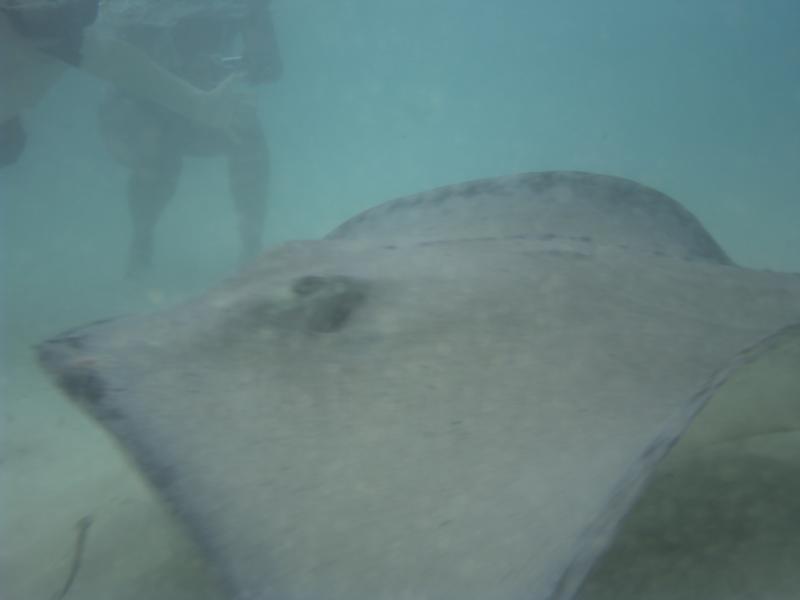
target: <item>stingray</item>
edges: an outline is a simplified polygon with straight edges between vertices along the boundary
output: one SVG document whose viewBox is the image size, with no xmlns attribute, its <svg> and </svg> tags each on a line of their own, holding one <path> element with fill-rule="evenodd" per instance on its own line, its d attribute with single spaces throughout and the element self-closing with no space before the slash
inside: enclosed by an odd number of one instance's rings
<svg viewBox="0 0 800 600">
<path fill-rule="evenodd" d="M 800 276 L 737 267 L 692 214 L 668 196 L 626 179 L 578 172 L 544 172 L 473 181 L 387 202 L 350 219 L 321 240 L 289 242 L 266 252 L 252 267 L 197 298 L 163 312 L 119 318 L 71 330 L 38 346 L 40 360 L 66 394 L 113 436 L 191 535 L 219 577 L 227 599 L 246 600 L 567 600 L 576 597 L 589 571 L 607 549 L 655 470 L 707 403 L 736 372 L 800 336 Z M 781 411 L 710 428 L 715 441 L 800 429 L 798 397 L 782 398 Z"/>
</svg>

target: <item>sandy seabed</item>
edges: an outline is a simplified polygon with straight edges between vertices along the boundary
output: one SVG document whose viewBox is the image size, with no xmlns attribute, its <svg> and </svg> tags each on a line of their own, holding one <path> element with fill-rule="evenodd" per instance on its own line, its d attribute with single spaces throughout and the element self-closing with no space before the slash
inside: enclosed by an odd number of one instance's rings
<svg viewBox="0 0 800 600">
<path fill-rule="evenodd" d="M 88 600 L 131 600 L 145 598 L 153 600 L 211 600 L 219 597 L 200 558 L 159 499 L 155 497 L 109 436 L 85 415 L 72 406 L 37 365 L 32 340 L 7 340 L 0 384 L 2 399 L 2 436 L 0 440 L 0 529 L 3 533 L 0 548 L 0 597 L 4 600 L 52 600 L 58 598 L 70 576 L 76 556 L 79 522 L 86 516 L 91 518 L 77 573 L 65 598 Z"/>
</svg>

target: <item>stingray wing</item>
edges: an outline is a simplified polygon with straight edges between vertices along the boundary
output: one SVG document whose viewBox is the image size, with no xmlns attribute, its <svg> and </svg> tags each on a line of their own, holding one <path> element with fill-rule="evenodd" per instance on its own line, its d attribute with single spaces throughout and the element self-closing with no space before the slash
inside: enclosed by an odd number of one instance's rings
<svg viewBox="0 0 800 600">
<path fill-rule="evenodd" d="M 189 528 L 226 580 L 231 598 L 357 600 L 396 599 L 568 599 L 608 541 L 648 474 L 732 368 L 770 346 L 761 339 L 800 319 L 800 281 L 796 277 L 641 253 L 569 239 L 520 238 L 386 246 L 370 241 L 335 240 L 289 244 L 268 254 L 249 272 L 193 302 L 156 315 L 109 322 L 66 334 L 40 346 L 40 357 L 68 394 L 112 433 Z"/>
</svg>

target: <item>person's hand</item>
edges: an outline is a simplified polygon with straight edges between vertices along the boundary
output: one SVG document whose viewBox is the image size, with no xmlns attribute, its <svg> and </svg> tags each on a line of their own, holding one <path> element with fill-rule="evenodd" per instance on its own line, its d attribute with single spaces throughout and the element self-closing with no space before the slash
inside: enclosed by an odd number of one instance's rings
<svg viewBox="0 0 800 600">
<path fill-rule="evenodd" d="M 239 140 L 245 132 L 246 124 L 251 121 L 250 116 L 256 112 L 256 93 L 245 86 L 243 75 L 235 74 L 227 78 L 214 89 L 203 94 L 198 113 L 198 119 L 201 123 L 218 131 L 233 141 Z"/>
</svg>

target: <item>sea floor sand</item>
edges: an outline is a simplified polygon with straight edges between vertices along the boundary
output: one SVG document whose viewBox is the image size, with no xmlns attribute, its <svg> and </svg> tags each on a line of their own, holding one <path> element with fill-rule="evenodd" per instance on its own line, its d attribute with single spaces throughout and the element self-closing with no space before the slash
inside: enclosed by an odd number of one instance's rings
<svg viewBox="0 0 800 600">
<path fill-rule="evenodd" d="M 215 600 L 218 596 L 204 564 L 187 538 L 107 434 L 66 400 L 37 365 L 32 344 L 86 319 L 58 313 L 37 314 L 34 307 L 27 316 L 19 306 L 12 310 L 15 321 L 7 328 L 16 335 L 4 335 L 3 359 L 0 368 L 0 512 L 0 597 L 4 600 L 53 600 L 66 583 L 76 555 L 77 523 L 87 515 L 92 519 L 76 576 L 66 597 L 84 600 Z M 186 291 L 158 286 L 138 287 L 128 283 L 114 283 L 118 290 L 87 311 L 98 318 L 131 310 L 142 310 L 178 300 Z M 28 327 L 19 322 L 21 317 L 32 320 Z"/>
</svg>

